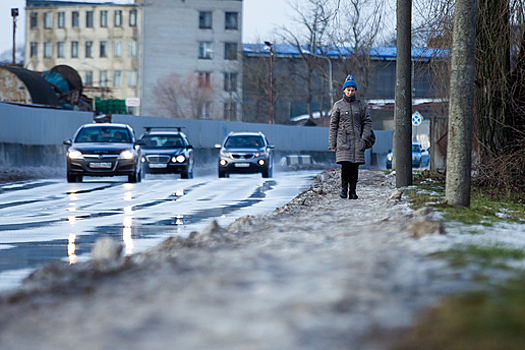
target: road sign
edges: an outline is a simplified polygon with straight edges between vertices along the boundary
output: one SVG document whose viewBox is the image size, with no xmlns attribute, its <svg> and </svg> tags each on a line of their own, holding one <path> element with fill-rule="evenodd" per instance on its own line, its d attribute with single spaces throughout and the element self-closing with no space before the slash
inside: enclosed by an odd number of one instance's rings
<svg viewBox="0 0 525 350">
<path fill-rule="evenodd" d="M 127 97 L 125 103 L 127 107 L 139 107 L 140 105 L 140 98 L 134 97 Z"/>
<path fill-rule="evenodd" d="M 415 126 L 419 126 L 423 120 L 424 119 L 420 112 L 419 111 L 415 111 L 412 115 L 412 125 Z"/>
</svg>

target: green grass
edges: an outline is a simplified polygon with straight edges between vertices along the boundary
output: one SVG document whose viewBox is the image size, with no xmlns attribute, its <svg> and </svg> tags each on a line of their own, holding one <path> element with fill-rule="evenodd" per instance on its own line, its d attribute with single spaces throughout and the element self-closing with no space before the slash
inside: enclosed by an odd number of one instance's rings
<svg viewBox="0 0 525 350">
<path fill-rule="evenodd" d="M 444 349 L 451 350 L 521 350 L 525 348 L 525 274 L 520 276 L 488 291 L 471 293 L 460 296 L 450 297 L 444 300 L 439 306 L 432 309 L 420 318 L 418 322 L 407 332 L 396 348 L 400 350 L 440 350 Z"/>
<path fill-rule="evenodd" d="M 457 267 L 465 266 L 469 263 L 475 263 L 485 267 L 507 268 L 507 262 L 510 260 L 520 260 L 525 259 L 525 251 L 523 250 L 511 248 L 501 244 L 497 244 L 492 246 L 477 246 L 473 245 L 455 246 L 449 250 L 431 254 L 430 256 L 446 259 L 452 266 Z"/>
<path fill-rule="evenodd" d="M 457 208 L 447 205 L 445 198 L 445 187 L 442 183 L 435 181 L 430 181 L 427 173 L 415 178 L 414 185 L 409 188 L 405 193 L 411 203 L 411 207 L 416 210 L 422 207 L 429 206 L 441 211 L 444 215 L 444 219 L 448 221 L 456 221 L 471 225 L 478 225 L 491 226 L 495 223 L 500 222 L 506 222 L 525 223 L 525 205 L 519 200 L 513 201 L 503 200 L 503 196 L 497 192 L 478 188 L 472 188 L 471 193 L 471 202 L 469 208 Z"/>
</svg>

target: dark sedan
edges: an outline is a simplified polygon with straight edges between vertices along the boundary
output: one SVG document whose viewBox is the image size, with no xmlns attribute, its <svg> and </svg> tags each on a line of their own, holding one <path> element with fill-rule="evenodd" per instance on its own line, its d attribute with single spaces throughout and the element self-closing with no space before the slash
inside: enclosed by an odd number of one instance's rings
<svg viewBox="0 0 525 350">
<path fill-rule="evenodd" d="M 189 143 L 185 134 L 181 131 L 151 130 L 151 128 L 147 128 L 148 131 L 140 138 L 144 141 L 142 161 L 145 172 L 153 174 L 180 174 L 183 179 L 193 178 L 194 161 L 193 150 L 193 146 Z"/>
<path fill-rule="evenodd" d="M 130 126 L 125 124 L 98 123 L 96 124 L 87 124 L 80 127 L 75 134 L 73 140 L 69 139 L 64 140 L 64 144 L 70 146 L 67 152 L 67 182 L 82 182 L 83 176 L 95 176 L 99 177 L 114 176 L 128 176 L 128 181 L 133 183 L 140 182 L 142 178 L 142 169 L 140 161 L 142 155 L 140 146 L 145 144 L 143 140 L 135 140 L 134 132 Z"/>
</svg>

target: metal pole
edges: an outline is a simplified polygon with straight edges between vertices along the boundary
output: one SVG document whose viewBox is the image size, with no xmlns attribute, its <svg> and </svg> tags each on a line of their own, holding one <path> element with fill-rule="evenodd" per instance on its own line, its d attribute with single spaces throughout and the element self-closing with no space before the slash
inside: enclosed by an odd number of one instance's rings
<svg viewBox="0 0 525 350">
<path fill-rule="evenodd" d="M 15 65 L 16 63 L 16 39 L 15 41 L 16 35 L 16 17 L 18 16 L 19 12 L 18 13 L 18 8 L 12 8 L 11 10 L 11 14 L 13 18 L 13 37 L 12 60 L 12 64 Z"/>
</svg>

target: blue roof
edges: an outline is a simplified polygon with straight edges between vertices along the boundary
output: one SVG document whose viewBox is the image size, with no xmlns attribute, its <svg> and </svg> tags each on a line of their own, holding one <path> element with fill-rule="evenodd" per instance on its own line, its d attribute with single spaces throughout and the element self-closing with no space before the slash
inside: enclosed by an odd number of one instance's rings
<svg viewBox="0 0 525 350">
<path fill-rule="evenodd" d="M 412 59 L 421 59 L 444 58 L 449 56 L 449 50 L 428 48 L 412 48 L 411 53 Z M 315 53 L 317 55 L 327 56 L 333 58 L 346 57 L 350 56 L 354 53 L 354 49 L 349 47 L 326 47 L 321 49 L 317 49 Z M 370 56 L 373 58 L 387 60 L 395 60 L 397 51 L 396 47 L 375 47 L 370 49 Z M 276 44 L 272 45 L 275 55 L 282 57 L 299 57 L 300 55 L 299 49 L 296 46 L 287 44 Z M 269 47 L 264 44 L 243 44 L 243 53 L 249 56 L 267 56 L 269 52 Z M 305 53 L 310 52 L 306 46 L 300 48 Z"/>
</svg>

